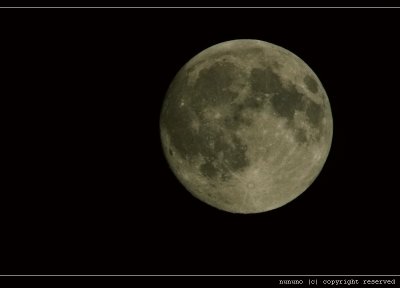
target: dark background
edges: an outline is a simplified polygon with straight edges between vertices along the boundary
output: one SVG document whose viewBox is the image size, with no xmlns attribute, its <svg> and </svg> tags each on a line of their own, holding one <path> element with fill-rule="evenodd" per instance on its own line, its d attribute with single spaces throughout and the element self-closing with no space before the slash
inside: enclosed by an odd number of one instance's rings
<svg viewBox="0 0 400 288">
<path fill-rule="evenodd" d="M 143 0 L 62 0 L 54 1 L 50 0 L 2 0 L 0 6 L 5 7 L 322 7 L 394 7 L 398 6 L 398 1 L 394 0 L 378 0 L 372 1 L 350 0 L 326 0 L 322 1 L 316 0 L 240 0 L 233 1 L 229 0 Z"/>
<path fill-rule="evenodd" d="M 83 9 L 1 10 L 1 105 L 3 153 L 0 210 L 1 232 L 1 274 L 397 274 L 399 267 L 392 264 L 399 258 L 398 211 L 398 88 L 399 46 L 398 42 L 399 10 L 356 9 Z M 238 38 L 254 38 L 280 45 L 302 58 L 318 75 L 330 99 L 334 121 L 334 135 L 330 155 L 320 175 L 307 191 L 286 206 L 263 214 L 235 215 L 212 208 L 192 197 L 174 177 L 162 153 L 159 135 L 159 115 L 164 95 L 175 74 L 190 58 L 213 44 Z"/>
</svg>

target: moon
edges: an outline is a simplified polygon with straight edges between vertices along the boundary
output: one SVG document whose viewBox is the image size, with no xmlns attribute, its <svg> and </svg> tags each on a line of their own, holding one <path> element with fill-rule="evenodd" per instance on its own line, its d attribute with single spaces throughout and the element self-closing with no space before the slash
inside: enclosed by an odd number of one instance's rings
<svg viewBox="0 0 400 288">
<path fill-rule="evenodd" d="M 229 212 L 246 214 L 266 212 L 282 206 L 295 199 L 309 187 L 321 171 L 328 156 L 331 145 L 333 132 L 333 122 L 330 104 L 326 92 L 317 76 L 306 63 L 293 53 L 279 46 L 264 41 L 249 39 L 239 39 L 220 43 L 203 50 L 184 65 L 176 75 L 169 87 L 161 109 L 160 122 L 161 143 L 168 164 L 179 181 L 193 196 L 218 209 Z"/>
</svg>

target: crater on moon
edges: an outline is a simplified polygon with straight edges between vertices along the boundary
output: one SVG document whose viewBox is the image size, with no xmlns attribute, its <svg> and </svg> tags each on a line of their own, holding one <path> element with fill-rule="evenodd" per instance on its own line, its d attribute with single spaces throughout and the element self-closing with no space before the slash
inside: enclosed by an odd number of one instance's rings
<svg viewBox="0 0 400 288">
<path fill-rule="evenodd" d="M 293 200 L 308 188 L 322 169 L 330 149 L 333 128 L 331 110 L 326 93 L 313 71 L 299 58 L 283 48 L 266 42 L 255 40 L 234 40 L 215 45 L 203 51 L 190 60 L 178 73 L 169 87 L 163 106 L 160 119 L 161 139 L 165 155 L 172 170 L 181 183 L 196 197 L 214 207 L 234 213 L 254 213 L 263 212 L 280 207 Z"/>
<path fill-rule="evenodd" d="M 309 90 L 313 93 L 317 93 L 318 91 L 318 84 L 314 78 L 309 75 L 306 75 L 304 78 L 304 82 Z"/>
</svg>

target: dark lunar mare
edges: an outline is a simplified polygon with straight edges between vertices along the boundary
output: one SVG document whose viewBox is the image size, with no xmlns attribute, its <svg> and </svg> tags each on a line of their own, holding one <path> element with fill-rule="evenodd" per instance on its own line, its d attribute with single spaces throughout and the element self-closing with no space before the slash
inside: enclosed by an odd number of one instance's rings
<svg viewBox="0 0 400 288">
<path fill-rule="evenodd" d="M 299 128 L 295 128 L 294 117 L 296 110 L 301 111 L 305 111 L 308 120 L 311 125 L 318 130 L 317 135 L 317 141 L 323 131 L 322 123 L 323 116 L 323 107 L 315 103 L 298 90 L 295 85 L 289 82 L 285 86 L 282 82 L 282 80 L 276 72 L 275 73 L 271 67 L 266 67 L 262 69 L 256 68 L 251 71 L 250 81 L 252 90 L 252 95 L 261 95 L 260 99 L 265 99 L 268 97 L 262 97 L 266 94 L 269 95 L 271 104 L 278 116 L 286 118 L 288 122 L 287 123 L 292 129 L 296 129 L 295 133 L 296 139 L 299 143 L 305 143 L 309 140 L 304 129 Z M 304 79 L 308 88 L 314 92 L 318 92 L 318 84 L 310 75 Z"/>
<path fill-rule="evenodd" d="M 313 93 L 317 93 L 318 91 L 319 90 L 317 81 L 311 76 L 310 75 L 306 75 L 303 80 L 309 90 Z"/>
<path fill-rule="evenodd" d="M 224 63 L 217 62 L 208 68 L 201 71 L 197 80 L 193 85 L 188 85 L 186 70 L 181 70 L 176 76 L 167 93 L 166 103 L 164 104 L 161 116 L 161 123 L 168 132 L 171 139 L 171 144 L 180 157 L 190 161 L 194 160 L 198 156 L 202 156 L 204 161 L 200 168 L 201 173 L 206 177 L 215 178 L 220 174 L 222 180 L 226 180 L 230 179 L 232 171 L 238 171 L 243 169 L 249 165 L 249 161 L 246 155 L 247 146 L 234 133 L 235 130 L 230 129 L 222 131 L 219 126 L 212 123 L 204 118 L 204 111 L 211 107 L 216 107 L 229 105 L 239 95 L 227 89 L 237 78 L 240 73 L 234 64 L 228 62 Z M 200 125 L 197 131 L 190 125 L 195 117 L 199 119 Z M 180 105 L 182 98 L 187 103 L 183 106 Z M 221 161 L 218 160 L 219 155 L 223 155 Z"/>
</svg>

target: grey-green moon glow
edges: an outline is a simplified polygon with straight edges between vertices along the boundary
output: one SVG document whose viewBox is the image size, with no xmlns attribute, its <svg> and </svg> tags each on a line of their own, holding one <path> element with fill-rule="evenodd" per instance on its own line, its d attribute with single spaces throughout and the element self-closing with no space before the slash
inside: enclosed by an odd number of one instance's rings
<svg viewBox="0 0 400 288">
<path fill-rule="evenodd" d="M 216 208 L 233 213 L 256 213 L 268 211 L 282 206 L 293 200 L 306 190 L 319 174 L 327 158 L 331 145 L 333 129 L 333 123 L 330 105 L 327 95 L 319 79 L 306 63 L 289 51 L 281 47 L 260 40 L 233 40 L 214 45 L 198 54 L 183 66 L 172 81 L 163 104 L 160 120 L 160 128 L 163 151 L 173 172 L 186 189 L 198 199 Z"/>
</svg>

